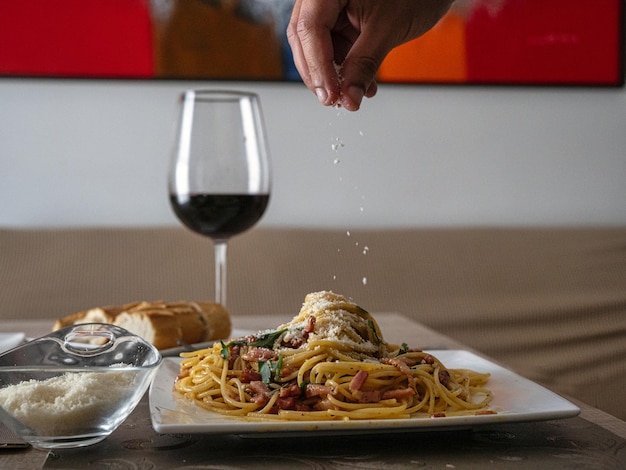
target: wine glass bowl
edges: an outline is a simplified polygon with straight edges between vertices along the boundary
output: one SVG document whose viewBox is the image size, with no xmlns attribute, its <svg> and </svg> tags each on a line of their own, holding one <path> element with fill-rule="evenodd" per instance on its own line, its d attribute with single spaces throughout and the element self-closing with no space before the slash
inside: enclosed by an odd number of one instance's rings
<svg viewBox="0 0 626 470">
<path fill-rule="evenodd" d="M 256 224 L 266 210 L 270 195 L 270 168 L 268 151 L 259 99 L 256 94 L 236 91 L 220 91 L 188 90 L 181 95 L 180 114 L 175 148 L 171 163 L 168 182 L 171 206 L 178 219 L 190 230 L 212 239 L 215 249 L 216 285 L 215 300 L 222 305 L 226 305 L 226 251 L 228 239 L 249 229 Z"/>
</svg>

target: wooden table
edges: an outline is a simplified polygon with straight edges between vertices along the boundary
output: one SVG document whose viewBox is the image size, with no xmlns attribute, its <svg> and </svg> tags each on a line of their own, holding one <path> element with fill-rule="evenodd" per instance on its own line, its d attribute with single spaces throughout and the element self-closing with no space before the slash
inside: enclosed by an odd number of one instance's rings
<svg viewBox="0 0 626 470">
<path fill-rule="evenodd" d="M 626 423 L 590 406 L 578 403 L 582 411 L 579 417 L 553 421 L 486 425 L 475 429 L 429 432 L 409 432 L 350 436 L 312 435 L 305 437 L 261 437 L 185 435 L 159 435 L 151 428 L 147 395 L 126 422 L 105 441 L 89 447 L 48 452 L 31 448 L 17 451 L 0 450 L 0 469 L 73 469 L 96 468 L 142 469 L 209 468 L 267 468 L 272 469 L 306 467 L 315 468 L 381 469 L 405 467 L 443 469 L 519 468 L 521 464 L 532 469 L 587 468 L 626 468 Z M 444 335 L 397 314 L 379 314 L 375 315 L 388 342 L 405 343 L 425 349 L 467 349 Z M 20 331 L 31 337 L 47 334 L 51 326 L 51 321 L 12 322 L 0 322 L 0 332 Z M 235 328 L 253 330 L 271 328 L 287 321 L 290 317 L 265 317 L 247 316 L 234 319 Z"/>
</svg>

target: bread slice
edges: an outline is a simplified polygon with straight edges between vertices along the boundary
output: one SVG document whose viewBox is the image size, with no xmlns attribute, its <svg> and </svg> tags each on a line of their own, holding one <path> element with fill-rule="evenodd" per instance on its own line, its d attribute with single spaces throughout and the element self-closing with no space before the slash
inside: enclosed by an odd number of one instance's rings
<svg viewBox="0 0 626 470">
<path fill-rule="evenodd" d="M 200 312 L 204 326 L 204 339 L 201 341 L 208 341 L 216 339 L 227 339 L 231 336 L 232 324 L 228 311 L 220 304 L 216 303 L 202 302 L 195 302 L 196 309 Z"/>
<path fill-rule="evenodd" d="M 231 332 L 231 321 L 228 311 L 219 304 L 207 302 L 171 302 L 157 301 L 153 302 L 141 301 L 118 306 L 99 307 L 76 313 L 57 320 L 53 326 L 54 330 L 77 324 L 94 322 L 99 323 L 108 323 L 124 328 L 151 343 L 158 349 L 165 349 L 178 346 L 185 343 L 190 344 L 218 339 L 228 338 Z"/>
<path fill-rule="evenodd" d="M 68 315 L 62 318 L 56 320 L 53 326 L 53 331 L 76 324 L 87 323 L 108 323 L 113 324 L 115 317 L 122 312 L 132 308 L 140 304 L 140 301 L 119 306 L 114 306 L 98 307 L 83 311 Z"/>
</svg>

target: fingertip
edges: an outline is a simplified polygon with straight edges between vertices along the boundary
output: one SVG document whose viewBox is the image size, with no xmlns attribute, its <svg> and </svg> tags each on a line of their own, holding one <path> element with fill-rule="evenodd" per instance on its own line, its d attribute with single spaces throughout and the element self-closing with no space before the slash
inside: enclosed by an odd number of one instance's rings
<svg viewBox="0 0 626 470">
<path fill-rule="evenodd" d="M 366 92 L 359 86 L 353 85 L 347 88 L 344 92 L 342 98 L 342 103 L 343 107 L 350 111 L 356 111 L 360 109 L 361 103 Z"/>
<path fill-rule="evenodd" d="M 328 101 L 329 97 L 328 93 L 325 89 L 321 87 L 317 87 L 316 89 L 315 87 L 315 93 L 319 101 L 322 105 L 329 105 Z"/>
<path fill-rule="evenodd" d="M 318 99 L 319 103 L 325 106 L 336 106 L 341 104 L 341 97 L 339 93 L 332 90 L 327 89 L 323 87 L 315 87 L 313 90 Z"/>
</svg>

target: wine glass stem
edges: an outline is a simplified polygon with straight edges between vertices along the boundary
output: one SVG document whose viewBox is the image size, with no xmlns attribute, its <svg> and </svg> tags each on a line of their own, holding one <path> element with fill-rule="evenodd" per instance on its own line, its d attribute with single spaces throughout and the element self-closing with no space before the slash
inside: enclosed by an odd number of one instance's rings
<svg viewBox="0 0 626 470">
<path fill-rule="evenodd" d="M 214 241 L 215 263 L 215 290 L 216 302 L 226 307 L 227 270 L 226 262 L 227 260 L 227 240 L 219 240 Z"/>
</svg>

